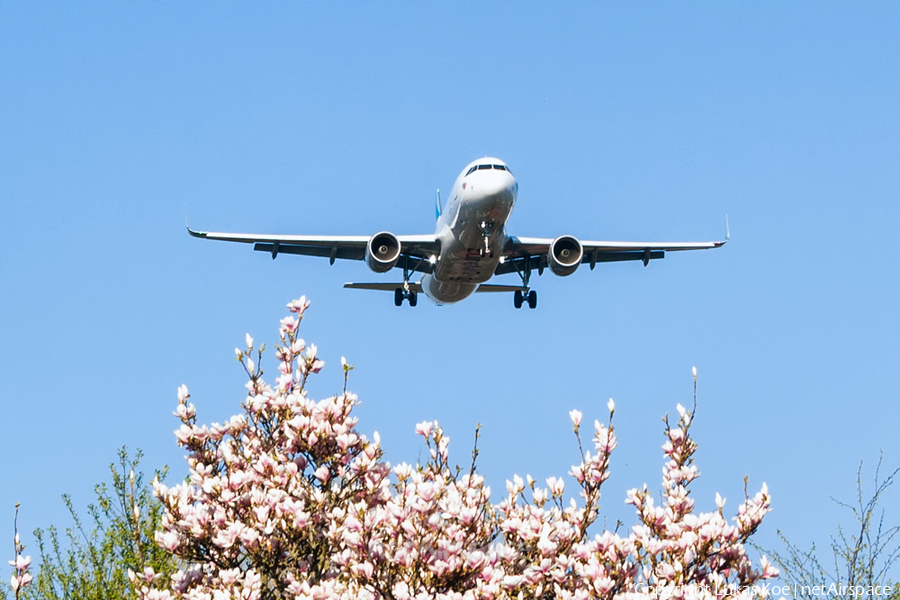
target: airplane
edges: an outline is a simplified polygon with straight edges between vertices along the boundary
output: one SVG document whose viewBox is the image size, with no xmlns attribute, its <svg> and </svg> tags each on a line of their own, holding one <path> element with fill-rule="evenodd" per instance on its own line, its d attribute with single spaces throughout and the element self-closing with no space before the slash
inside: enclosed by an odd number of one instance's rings
<svg viewBox="0 0 900 600">
<path fill-rule="evenodd" d="M 597 263 L 638 260 L 646 267 L 650 260 L 664 258 L 665 252 L 718 248 L 729 240 L 726 216 L 726 239 L 721 241 L 682 243 L 583 241 L 571 235 L 562 235 L 555 238 L 516 237 L 507 234 L 505 226 L 517 199 L 518 183 L 508 165 L 498 158 L 486 157 L 470 162 L 456 179 L 448 201 L 442 210 L 439 189 L 436 196 L 436 227 L 434 235 L 396 235 L 385 230 L 370 236 L 328 236 L 222 233 L 187 230 L 197 238 L 254 244 L 254 250 L 270 253 L 274 260 L 280 253 L 326 257 L 332 265 L 336 259 L 363 260 L 372 271 L 383 274 L 396 267 L 403 270 L 403 281 L 398 283 L 345 283 L 344 288 L 394 292 L 394 304 L 400 307 L 405 299 L 412 308 L 417 305 L 418 294 L 423 293 L 438 305 L 454 304 L 477 292 L 512 292 L 516 310 L 527 304 L 533 310 L 537 305 L 537 292 L 530 287 L 532 271 L 537 270 L 540 276 L 547 267 L 557 276 L 570 276 L 582 264 L 588 264 L 592 271 Z M 519 286 L 487 283 L 493 276 L 516 273 L 522 282 Z M 413 273 L 423 274 L 418 282 L 409 280 Z"/>
</svg>

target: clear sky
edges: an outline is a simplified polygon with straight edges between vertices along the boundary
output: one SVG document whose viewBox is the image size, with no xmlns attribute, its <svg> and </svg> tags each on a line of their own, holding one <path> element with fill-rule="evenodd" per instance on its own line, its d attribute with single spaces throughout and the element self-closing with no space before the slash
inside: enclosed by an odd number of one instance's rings
<svg viewBox="0 0 900 600">
<path fill-rule="evenodd" d="M 691 3 L 344 3 L 327 8 L 309 3 L 116 3 L 0 2 L 0 448 L 0 548 L 11 535 L 14 501 L 21 501 L 21 529 L 68 524 L 60 495 L 67 492 L 83 508 L 121 445 L 144 449 L 147 469 L 167 464 L 178 478 L 186 467 L 173 436 L 177 385 L 188 384 L 204 423 L 237 413 L 245 381 L 232 353 L 248 333 L 273 347 L 286 302 L 305 293 L 312 301 L 303 336 L 320 347 L 327 368 L 309 387 L 318 399 L 341 389 L 340 356 L 357 365 L 349 386 L 361 396 L 360 429 L 379 432 L 391 462 L 413 461 L 422 453 L 414 423 L 437 418 L 452 438 L 451 453 L 465 464 L 476 424 L 484 424 L 480 466 L 499 497 L 506 477 L 564 475 L 577 458 L 567 411 L 579 407 L 590 424 L 614 397 L 619 445 L 601 509 L 611 522 L 635 523 L 624 492 L 643 483 L 660 488 L 662 415 L 691 400 L 691 366 L 699 369 L 697 504 L 711 511 L 718 490 L 735 512 L 747 474 L 752 492 L 767 481 L 775 506 L 757 540 L 774 546 L 776 528 L 803 545 L 826 540 L 844 514 L 829 498 L 853 499 L 857 466 L 865 460 L 867 483 L 882 449 L 887 467 L 900 466 L 900 278 L 896 255 L 900 225 L 900 3 Z M 345 281 L 394 281 L 357 263 L 255 253 L 247 246 L 195 240 L 184 233 L 185 212 L 196 229 L 263 233 L 356 234 L 433 232 L 434 189 L 448 190 L 463 165 L 485 154 L 503 158 L 519 179 L 519 199 L 508 229 L 514 235 L 620 240 L 693 241 L 721 239 L 728 213 L 732 241 L 722 250 L 672 254 L 644 269 L 638 262 L 581 269 L 572 276 L 534 278 L 541 306 L 516 312 L 509 295 L 481 295 L 454 306 L 394 307 L 391 294 L 341 289 Z M 887 518 L 900 522 L 896 489 Z"/>
</svg>

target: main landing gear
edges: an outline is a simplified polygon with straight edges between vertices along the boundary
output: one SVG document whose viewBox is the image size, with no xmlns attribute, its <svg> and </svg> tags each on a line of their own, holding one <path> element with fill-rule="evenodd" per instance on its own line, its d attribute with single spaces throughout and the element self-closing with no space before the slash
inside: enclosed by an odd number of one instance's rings
<svg viewBox="0 0 900 600">
<path fill-rule="evenodd" d="M 530 290 L 529 285 L 531 270 L 531 256 L 525 256 L 523 263 L 524 268 L 520 271 L 517 266 L 517 272 L 521 278 L 524 290 L 516 290 L 514 293 L 514 307 L 519 310 L 522 306 L 526 301 L 530 309 L 535 309 L 537 306 L 537 294 L 535 290 Z"/>
<path fill-rule="evenodd" d="M 404 299 L 408 300 L 409 306 L 414 307 L 417 305 L 417 292 L 410 287 L 409 280 L 410 271 L 415 271 L 422 261 L 421 257 L 411 268 L 409 255 L 403 255 L 402 259 L 403 263 L 404 279 L 403 286 L 395 289 L 394 298 L 395 306 L 400 307 L 403 303 Z"/>
<path fill-rule="evenodd" d="M 514 292 L 514 305 L 516 309 L 520 309 L 526 300 L 530 309 L 535 309 L 537 306 L 537 295 L 535 290 L 531 290 L 526 292 L 518 290 Z"/>
<path fill-rule="evenodd" d="M 407 299 L 411 307 L 415 307 L 417 304 L 417 294 L 415 291 L 401 288 L 395 288 L 394 299 L 395 306 L 401 306 L 404 300 Z"/>
</svg>

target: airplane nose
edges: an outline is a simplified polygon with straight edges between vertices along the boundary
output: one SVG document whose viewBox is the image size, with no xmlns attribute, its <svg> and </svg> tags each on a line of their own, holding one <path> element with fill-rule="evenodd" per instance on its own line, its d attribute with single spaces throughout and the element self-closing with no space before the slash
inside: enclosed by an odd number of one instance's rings
<svg viewBox="0 0 900 600">
<path fill-rule="evenodd" d="M 510 173 L 506 171 L 493 170 L 484 172 L 482 181 L 479 182 L 478 189 L 481 193 L 487 196 L 508 196 L 513 195 L 516 187 L 516 180 Z"/>
</svg>

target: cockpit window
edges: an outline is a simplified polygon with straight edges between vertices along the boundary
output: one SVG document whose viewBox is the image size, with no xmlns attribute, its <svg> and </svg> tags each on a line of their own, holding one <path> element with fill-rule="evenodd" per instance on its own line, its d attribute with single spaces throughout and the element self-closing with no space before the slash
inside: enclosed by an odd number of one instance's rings
<svg viewBox="0 0 900 600">
<path fill-rule="evenodd" d="M 508 167 L 504 165 L 492 164 L 483 164 L 479 165 L 474 165 L 467 171 L 465 177 L 477 170 L 492 170 L 490 169 L 506 171 L 511 173 L 511 171 Z"/>
</svg>

